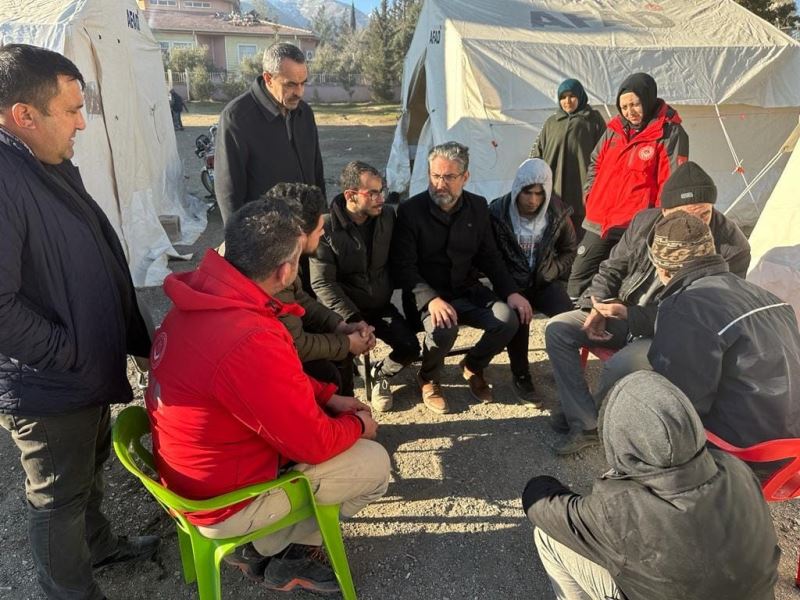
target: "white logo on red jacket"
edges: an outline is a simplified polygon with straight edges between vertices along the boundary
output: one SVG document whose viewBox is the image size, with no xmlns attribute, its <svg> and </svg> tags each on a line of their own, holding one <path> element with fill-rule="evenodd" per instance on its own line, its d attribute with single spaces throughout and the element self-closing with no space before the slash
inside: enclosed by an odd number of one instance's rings
<svg viewBox="0 0 800 600">
<path fill-rule="evenodd" d="M 652 146 L 645 146 L 639 149 L 638 154 L 639 159 L 645 162 L 650 160 L 654 156 L 655 152 L 655 148 Z"/>
<path fill-rule="evenodd" d="M 154 340 L 152 348 L 152 353 L 151 368 L 155 369 L 158 367 L 164 356 L 167 344 L 167 336 L 166 332 L 159 332 Z"/>
</svg>

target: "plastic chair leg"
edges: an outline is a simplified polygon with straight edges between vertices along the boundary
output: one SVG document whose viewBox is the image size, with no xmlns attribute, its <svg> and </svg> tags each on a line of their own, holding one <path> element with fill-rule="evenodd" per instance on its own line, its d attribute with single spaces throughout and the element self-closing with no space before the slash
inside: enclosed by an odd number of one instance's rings
<svg viewBox="0 0 800 600">
<path fill-rule="evenodd" d="M 186 533 L 179 528 L 177 528 L 177 533 L 179 549 L 183 571 L 184 579 L 187 584 L 193 583 L 196 579 L 196 573 L 192 548 L 191 539 Z"/>
<path fill-rule="evenodd" d="M 193 548 L 199 600 L 221 600 L 221 582 L 219 565 L 215 558 L 215 545 L 204 539 L 197 537 L 194 541 Z"/>
<path fill-rule="evenodd" d="M 800 555 L 798 558 L 798 566 L 795 581 L 795 585 L 796 587 L 800 588 Z"/>
<path fill-rule="evenodd" d="M 320 531 L 334 572 L 339 583 L 342 594 L 343 600 L 357 600 L 356 594 L 342 537 L 339 520 L 339 505 L 316 505 L 317 514 Z"/>
</svg>

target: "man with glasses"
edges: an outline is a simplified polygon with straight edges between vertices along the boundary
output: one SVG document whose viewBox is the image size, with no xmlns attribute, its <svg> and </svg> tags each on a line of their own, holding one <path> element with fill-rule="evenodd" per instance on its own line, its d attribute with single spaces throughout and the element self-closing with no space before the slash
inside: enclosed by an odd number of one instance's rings
<svg viewBox="0 0 800 600">
<path fill-rule="evenodd" d="M 340 181 L 343 192 L 333 199 L 329 214 L 325 216 L 324 233 L 316 253 L 310 260 L 311 286 L 321 302 L 338 313 L 348 323 L 364 321 L 375 328 L 374 334 L 392 348 L 391 353 L 373 366 L 372 407 L 378 411 L 389 411 L 393 405 L 389 380 L 419 356 L 420 348 L 414 331 L 391 302 L 394 285 L 390 276 L 388 263 L 391 240 L 396 218 L 393 208 L 385 205 L 383 182 L 381 175 L 375 168 L 363 162 L 354 161 L 347 164 L 342 172 Z"/>
<path fill-rule="evenodd" d="M 530 304 L 520 293 L 495 244 L 486 199 L 463 189 L 469 179 L 469 149 L 455 141 L 433 147 L 428 156 L 429 174 L 428 190 L 411 198 L 400 206 L 396 230 L 392 243 L 392 258 L 398 285 L 412 294 L 425 331 L 422 365 L 418 377 L 424 403 L 431 411 L 442 414 L 450 411 L 440 387 L 440 379 L 445 357 L 456 341 L 459 323 L 485 330 L 482 336 L 460 364 L 473 397 L 482 402 L 492 402 L 492 392 L 484 377 L 484 371 L 494 356 L 504 348 L 516 333 L 519 323 L 528 324 L 532 315 Z M 479 283 L 480 274 L 487 276 L 493 285 L 493 291 Z"/>
<path fill-rule="evenodd" d="M 223 222 L 227 222 L 231 214 L 244 204 L 259 198 L 277 184 L 282 182 L 315 185 L 325 194 L 325 184 L 317 128 L 312 108 L 302 100 L 308 75 L 305 56 L 302 50 L 289 43 L 276 43 L 265 50 L 263 58 L 263 74 L 256 79 L 249 90 L 229 103 L 221 113 L 217 136 L 215 190 Z"/>
<path fill-rule="evenodd" d="M 496 242 L 512 276 L 536 310 L 550 317 L 573 310 L 573 304 L 565 290 L 577 249 L 576 233 L 570 217 L 572 209 L 565 206 L 553 192 L 553 176 L 550 166 L 543 160 L 537 158 L 524 161 L 518 168 L 510 193 L 495 200 L 489 205 Z M 528 361 L 529 325 L 521 325 L 507 348 L 512 372 L 512 388 L 519 401 L 527 405 L 536 405 L 536 398 Z"/>
</svg>

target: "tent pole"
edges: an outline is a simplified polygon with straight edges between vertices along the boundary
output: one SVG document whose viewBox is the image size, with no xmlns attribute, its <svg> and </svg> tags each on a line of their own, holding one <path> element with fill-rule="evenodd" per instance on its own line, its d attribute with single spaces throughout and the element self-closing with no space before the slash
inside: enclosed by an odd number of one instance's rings
<svg viewBox="0 0 800 600">
<path fill-rule="evenodd" d="M 713 104 L 722 130 L 732 156 L 736 165 L 736 167 L 734 171 L 739 173 L 744 181 L 745 185 L 745 191 L 741 194 L 748 193 L 755 209 L 758 211 L 758 206 L 751 192 L 752 186 L 747 180 L 742 163 L 737 154 L 734 146 L 726 128 L 720 112 L 718 104 Z"/>
</svg>

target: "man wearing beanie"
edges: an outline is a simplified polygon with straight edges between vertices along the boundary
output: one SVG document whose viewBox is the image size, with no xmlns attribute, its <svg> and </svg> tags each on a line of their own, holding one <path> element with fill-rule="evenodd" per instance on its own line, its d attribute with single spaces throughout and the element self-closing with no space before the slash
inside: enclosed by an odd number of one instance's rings
<svg viewBox="0 0 800 600">
<path fill-rule="evenodd" d="M 524 511 L 535 527 L 534 537 L 538 552 L 558 600 L 590 599 L 661 600 L 773 600 L 780 552 L 770 514 L 756 478 L 741 461 L 720 451 L 706 449 L 705 429 L 688 398 L 676 387 L 657 373 L 642 371 L 624 377 L 611 391 L 602 414 L 602 432 L 606 458 L 611 469 L 595 482 L 591 494 L 579 496 L 553 477 L 541 476 L 530 479 L 521 497 Z"/>
<path fill-rule="evenodd" d="M 665 285 L 658 311 L 655 333 L 648 355 L 653 369 L 667 378 L 688 396 L 708 429 L 730 443 L 742 447 L 773 439 L 800 437 L 800 335 L 792 307 L 764 289 L 729 272 L 728 264 L 715 252 L 711 231 L 703 222 L 689 215 L 678 213 L 657 223 L 651 247 L 651 258 L 659 278 Z"/>
<path fill-rule="evenodd" d="M 599 442 L 596 431 L 597 408 L 613 384 L 628 373 L 650 367 L 647 357 L 656 317 L 657 304 L 663 287 L 649 258 L 649 247 L 653 239 L 655 223 L 663 216 L 679 213 L 694 215 L 710 226 L 715 250 L 728 265 L 730 272 L 744 278 L 750 261 L 750 249 L 746 238 L 735 224 L 714 208 L 716 189 L 712 179 L 695 162 L 687 162 L 676 169 L 663 187 L 661 208 L 648 209 L 638 213 L 608 259 L 603 262 L 589 287 L 577 302 L 578 309 L 556 316 L 549 321 L 545 330 L 546 347 L 554 372 L 561 409 L 552 416 L 552 426 L 556 431 L 570 435 L 556 446 L 556 452 L 562 455 L 571 454 Z M 619 351 L 605 363 L 598 387 L 593 397 L 586 382 L 580 362 L 580 348 L 598 346 Z"/>
</svg>

